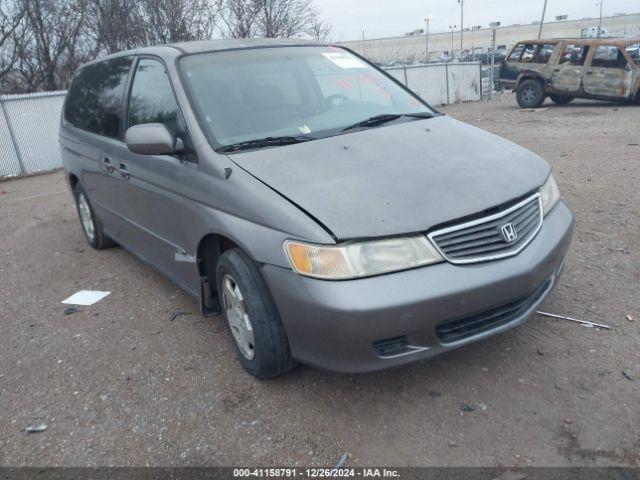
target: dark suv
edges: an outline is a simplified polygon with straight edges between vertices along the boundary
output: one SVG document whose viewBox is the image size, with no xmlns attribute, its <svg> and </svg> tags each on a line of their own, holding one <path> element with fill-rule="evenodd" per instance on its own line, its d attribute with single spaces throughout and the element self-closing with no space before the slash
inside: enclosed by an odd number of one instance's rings
<svg viewBox="0 0 640 480">
<path fill-rule="evenodd" d="M 557 104 L 567 104 L 575 98 L 583 98 L 640 102 L 640 39 L 631 40 L 609 39 L 557 39 L 519 42 L 512 50 L 502 66 L 500 77 L 501 87 L 516 90 L 518 104 L 524 108 L 536 108 L 542 105 L 547 96 Z"/>
</svg>

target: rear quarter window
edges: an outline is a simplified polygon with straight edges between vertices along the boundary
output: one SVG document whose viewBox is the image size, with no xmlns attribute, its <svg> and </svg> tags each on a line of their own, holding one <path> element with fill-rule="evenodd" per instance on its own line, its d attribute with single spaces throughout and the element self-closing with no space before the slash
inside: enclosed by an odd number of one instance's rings
<svg viewBox="0 0 640 480">
<path fill-rule="evenodd" d="M 77 128 L 104 136 L 114 138 L 119 138 L 121 115 L 124 93 L 124 89 L 132 62 L 132 57 L 122 57 L 93 64 L 82 68 L 76 75 L 69 89 L 65 103 L 64 116 L 65 120 Z"/>
</svg>

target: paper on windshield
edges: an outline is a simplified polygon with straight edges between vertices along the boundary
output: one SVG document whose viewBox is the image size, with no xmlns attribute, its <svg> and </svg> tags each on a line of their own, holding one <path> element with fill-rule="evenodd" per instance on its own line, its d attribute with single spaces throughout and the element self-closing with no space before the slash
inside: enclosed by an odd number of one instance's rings
<svg viewBox="0 0 640 480">
<path fill-rule="evenodd" d="M 345 69 L 362 68 L 366 68 L 365 64 L 357 58 L 342 52 L 323 52 L 322 55 L 341 68 Z"/>
</svg>

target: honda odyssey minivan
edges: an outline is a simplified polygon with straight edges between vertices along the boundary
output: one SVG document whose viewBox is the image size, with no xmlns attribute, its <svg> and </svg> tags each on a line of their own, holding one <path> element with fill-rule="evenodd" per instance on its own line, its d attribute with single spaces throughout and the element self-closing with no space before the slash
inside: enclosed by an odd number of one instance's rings
<svg viewBox="0 0 640 480">
<path fill-rule="evenodd" d="M 562 200 L 548 164 L 536 155 L 504 139 L 444 116 L 400 83 L 346 48 L 297 40 L 218 40 L 151 47 L 114 54 L 85 64 L 76 73 L 67 95 L 59 133 L 63 160 L 86 240 L 97 250 L 119 244 L 194 296 L 204 316 L 225 315 L 242 367 L 258 378 L 274 377 L 291 369 L 299 362 L 342 372 L 373 371 L 429 357 L 516 327 L 532 315 L 557 282 L 572 235 L 573 216 Z"/>
</svg>

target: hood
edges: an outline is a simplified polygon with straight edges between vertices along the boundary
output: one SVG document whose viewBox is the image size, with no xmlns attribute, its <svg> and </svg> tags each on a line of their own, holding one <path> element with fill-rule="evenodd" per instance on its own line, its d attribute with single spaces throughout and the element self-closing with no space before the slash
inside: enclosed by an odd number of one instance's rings
<svg viewBox="0 0 640 480">
<path fill-rule="evenodd" d="M 542 185 L 550 173 L 550 166 L 535 154 L 509 141 L 446 116 L 440 116 L 429 119 L 412 121 L 292 145 L 235 154 L 230 156 L 235 163 L 291 201 L 321 223 L 339 240 L 388 236 L 428 230 L 437 225 L 498 206 L 529 193 Z"/>
</svg>

